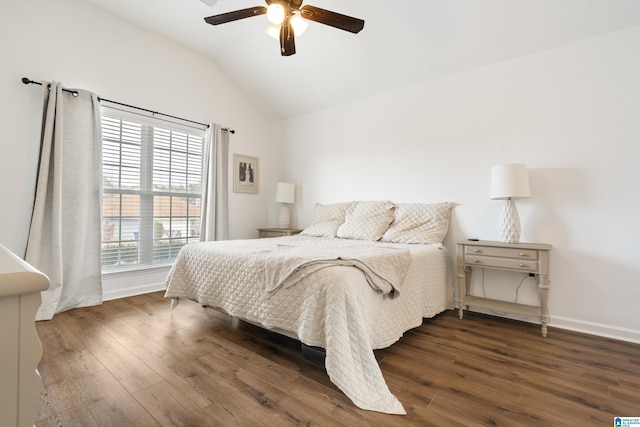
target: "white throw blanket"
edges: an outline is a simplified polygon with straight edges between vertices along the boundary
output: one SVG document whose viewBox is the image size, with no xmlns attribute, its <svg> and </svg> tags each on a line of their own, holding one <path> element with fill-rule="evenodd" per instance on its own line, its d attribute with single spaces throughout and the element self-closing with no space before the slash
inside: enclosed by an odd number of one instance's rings
<svg viewBox="0 0 640 427">
<path fill-rule="evenodd" d="M 399 294 L 399 287 L 403 282 L 411 260 L 409 251 L 405 249 L 382 246 L 378 247 L 344 246 L 333 248 L 306 248 L 301 251 L 299 247 L 287 245 L 278 245 L 264 257 L 265 289 L 267 293 L 271 294 L 282 288 L 287 288 L 299 283 L 308 276 L 321 269 L 333 266 L 348 266 L 356 268 L 362 272 L 370 286 L 378 293 L 395 299 Z"/>
</svg>

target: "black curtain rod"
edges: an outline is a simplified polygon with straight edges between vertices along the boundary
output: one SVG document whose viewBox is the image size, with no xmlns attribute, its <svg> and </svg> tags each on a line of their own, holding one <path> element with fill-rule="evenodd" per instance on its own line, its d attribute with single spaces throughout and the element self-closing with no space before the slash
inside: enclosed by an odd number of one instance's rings
<svg viewBox="0 0 640 427">
<path fill-rule="evenodd" d="M 98 98 L 99 101 L 103 101 L 143 111 L 153 114 L 163 115 L 163 116 L 172 118 L 196 124 L 209 128 L 208 124 L 198 122 L 159 112 L 135 106 L 99 97 Z M 43 85 L 41 82 L 35 81 L 25 77 L 20 80 L 25 84 L 32 84 Z M 74 96 L 78 95 L 77 91 L 62 88 L 62 90 L 70 93 Z M 234 129 L 222 128 L 223 132 L 228 132 L 232 134 L 236 134 Z"/>
</svg>

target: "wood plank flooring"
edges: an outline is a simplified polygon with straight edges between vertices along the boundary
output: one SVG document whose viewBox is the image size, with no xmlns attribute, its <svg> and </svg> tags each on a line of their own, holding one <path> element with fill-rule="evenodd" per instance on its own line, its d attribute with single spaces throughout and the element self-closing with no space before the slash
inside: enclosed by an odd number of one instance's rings
<svg viewBox="0 0 640 427">
<path fill-rule="evenodd" d="M 460 321 L 452 310 L 425 321 L 389 348 L 375 352 L 390 390 L 400 399 L 409 415 L 397 416 L 360 410 L 329 381 L 323 366 L 300 357 L 300 343 L 185 300 L 173 312 L 161 292 L 108 302 L 96 307 L 76 309 L 58 314 L 50 321 L 36 323 L 44 351 L 39 368 L 44 386 L 36 417 L 37 426 L 331 426 L 612 426 L 614 416 L 640 416 L 640 345 L 550 328 L 548 338 L 540 337 L 539 326 L 470 312 Z"/>
</svg>

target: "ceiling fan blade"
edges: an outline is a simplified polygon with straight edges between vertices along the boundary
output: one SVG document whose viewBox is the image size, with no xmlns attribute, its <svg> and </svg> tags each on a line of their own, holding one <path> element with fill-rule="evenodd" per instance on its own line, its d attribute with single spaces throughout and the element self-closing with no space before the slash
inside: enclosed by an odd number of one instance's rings
<svg viewBox="0 0 640 427">
<path fill-rule="evenodd" d="M 261 6 L 253 7 L 234 11 L 216 15 L 204 18 L 206 22 L 212 25 L 217 25 L 251 17 L 259 15 L 266 14 L 268 8 Z"/>
<path fill-rule="evenodd" d="M 365 21 L 360 19 L 312 6 L 305 5 L 300 9 L 301 15 L 305 19 L 321 23 L 327 25 L 353 33 L 357 33 L 363 29 Z"/>
<path fill-rule="evenodd" d="M 285 19 L 281 25 L 280 34 L 280 38 L 281 56 L 290 56 L 296 53 L 295 48 L 295 42 L 294 33 L 293 29 L 290 24 L 289 19 Z"/>
</svg>

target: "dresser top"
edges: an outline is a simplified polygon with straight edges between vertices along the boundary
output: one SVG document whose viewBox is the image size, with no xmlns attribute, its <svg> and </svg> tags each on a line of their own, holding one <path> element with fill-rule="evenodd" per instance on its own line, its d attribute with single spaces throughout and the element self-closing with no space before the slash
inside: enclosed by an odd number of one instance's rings
<svg viewBox="0 0 640 427">
<path fill-rule="evenodd" d="M 49 287 L 49 281 L 47 277 L 32 266 L 7 249 L 7 248 L 0 244 L 0 297 L 10 296 L 43 291 Z"/>
</svg>

